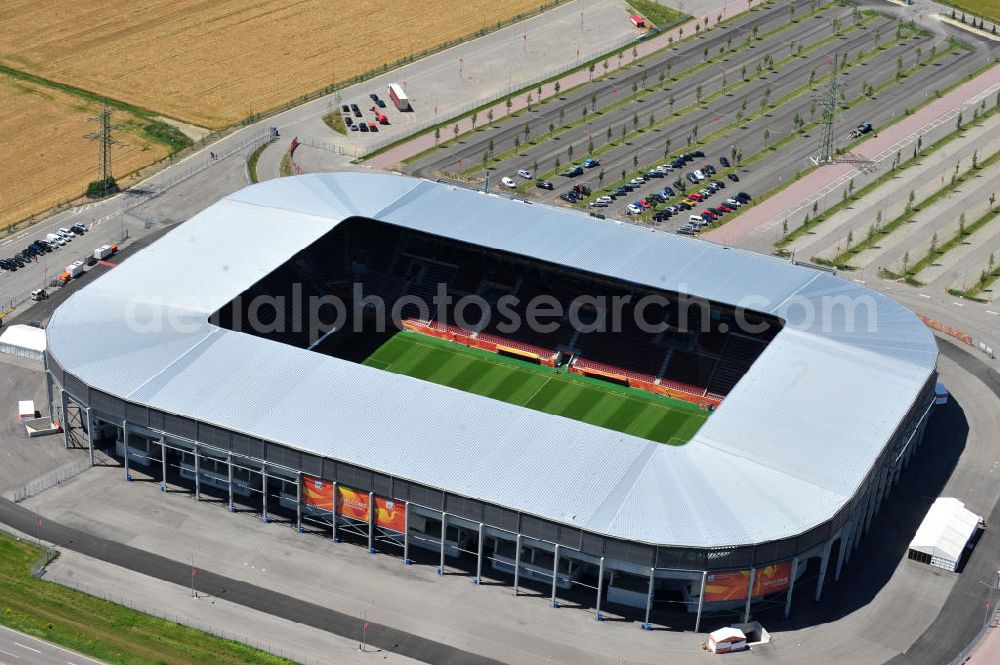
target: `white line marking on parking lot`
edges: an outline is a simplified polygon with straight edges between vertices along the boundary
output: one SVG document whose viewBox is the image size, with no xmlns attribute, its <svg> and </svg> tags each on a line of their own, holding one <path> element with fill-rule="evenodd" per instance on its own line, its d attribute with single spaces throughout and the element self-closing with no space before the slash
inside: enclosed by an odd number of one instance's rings
<svg viewBox="0 0 1000 665">
<path fill-rule="evenodd" d="M 30 651 L 37 653 L 42 653 L 41 651 L 31 647 L 25 645 L 15 641 L 14 643 L 15 645 Z"/>
<path fill-rule="evenodd" d="M 953 301 L 952 304 L 959 307 L 964 307 L 965 305 L 961 303 Z"/>
<path fill-rule="evenodd" d="M 986 310 L 986 313 L 989 314 L 996 316 L 1000 316 L 1000 313 L 990 310 Z"/>
<path fill-rule="evenodd" d="M 12 657 L 16 659 L 20 659 L 20 656 L 18 656 L 12 653 L 4 651 L 5 650 L 0 650 L 0 654 L 4 654 L 4 655 Z"/>
<path fill-rule="evenodd" d="M 920 293 L 919 296 L 922 297 L 926 299 L 930 299 L 931 298 L 930 296 L 926 294 Z"/>
</svg>

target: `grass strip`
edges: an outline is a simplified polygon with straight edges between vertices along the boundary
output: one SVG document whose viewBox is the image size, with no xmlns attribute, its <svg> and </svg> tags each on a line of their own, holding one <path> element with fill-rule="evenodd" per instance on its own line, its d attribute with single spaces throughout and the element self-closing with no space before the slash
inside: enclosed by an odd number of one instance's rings
<svg viewBox="0 0 1000 665">
<path fill-rule="evenodd" d="M 822 265 L 831 266 L 846 270 L 856 270 L 855 266 L 849 264 L 850 260 L 865 250 L 871 248 L 882 238 L 890 234 L 911 219 L 914 214 L 928 207 L 949 194 L 953 192 L 973 174 L 1000 161 L 1000 150 L 984 161 L 962 173 L 953 175 L 950 182 L 915 204 L 908 204 L 902 213 L 881 227 L 872 226 L 864 239 L 841 252 L 832 259 L 827 259 L 820 257 L 813 257 L 813 261 Z M 893 277 L 902 278 L 911 273 L 909 266 L 904 266 L 904 274 Z M 886 272 L 886 276 L 894 273 Z"/>
<path fill-rule="evenodd" d="M 322 117 L 322 121 L 332 130 L 343 135 L 347 135 L 347 130 L 342 116 L 339 110 L 327 114 Z"/>
<path fill-rule="evenodd" d="M 43 549 L 0 532 L 0 624 L 105 662 L 129 665 L 159 665 L 166 663 L 181 665 L 197 665 L 208 662 L 218 665 L 250 664 L 271 665 L 292 665 L 290 661 L 230 640 L 225 640 L 185 626 L 135 611 L 35 577 L 31 573 L 31 566 L 45 554 Z"/>
<path fill-rule="evenodd" d="M 917 279 L 918 274 L 948 252 L 956 247 L 966 238 L 996 218 L 1000 214 L 1000 210 L 991 210 L 984 214 L 970 225 L 958 231 L 942 245 L 934 247 L 909 268 L 903 279 L 914 286 L 924 286 L 925 284 Z"/>
</svg>

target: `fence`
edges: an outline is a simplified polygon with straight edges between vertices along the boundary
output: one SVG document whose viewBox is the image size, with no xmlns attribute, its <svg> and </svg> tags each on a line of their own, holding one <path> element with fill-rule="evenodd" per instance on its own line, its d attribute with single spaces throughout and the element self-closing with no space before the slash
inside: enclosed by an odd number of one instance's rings
<svg viewBox="0 0 1000 665">
<path fill-rule="evenodd" d="M 56 469 L 20 488 L 4 493 L 4 498 L 15 503 L 19 503 L 48 489 L 73 478 L 92 466 L 88 457 Z"/>
<path fill-rule="evenodd" d="M 43 570 L 40 577 L 49 581 L 74 590 L 127 608 L 137 612 L 152 616 L 197 630 L 218 638 L 244 644 L 303 665 L 327 665 L 322 661 L 304 658 L 299 654 L 294 654 L 258 638 L 227 630 L 192 619 L 189 615 L 182 616 L 167 612 L 158 607 L 146 604 L 121 595 L 108 593 L 102 589 L 79 583 L 48 571 Z"/>
</svg>

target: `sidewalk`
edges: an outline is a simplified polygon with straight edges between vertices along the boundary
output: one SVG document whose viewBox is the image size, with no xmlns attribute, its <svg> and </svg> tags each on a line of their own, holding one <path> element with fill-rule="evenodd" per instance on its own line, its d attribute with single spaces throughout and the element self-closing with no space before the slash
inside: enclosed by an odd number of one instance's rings
<svg viewBox="0 0 1000 665">
<path fill-rule="evenodd" d="M 631 50 L 626 50 L 621 61 L 616 57 L 608 59 L 608 74 L 630 65 L 635 61 L 667 47 L 683 38 L 695 35 L 695 25 L 700 23 L 704 29 L 706 18 L 710 28 L 715 26 L 720 15 L 724 20 L 748 10 L 748 0 L 737 0 L 714 11 L 709 15 L 700 15 L 684 24 L 662 33 L 653 39 L 635 44 L 636 58 Z M 375 168 L 395 171 L 404 160 L 435 146 L 434 134 L 430 133 L 415 138 L 375 157 L 366 162 Z M 567 74 L 558 80 L 561 92 L 588 82 L 592 76 L 586 69 Z M 532 90 L 533 104 L 555 95 L 555 81 L 542 86 L 542 96 Z M 491 110 L 495 118 L 504 118 L 508 113 L 504 99 L 500 100 L 488 110 L 484 110 L 480 115 L 484 117 Z M 513 98 L 510 112 L 517 112 L 527 107 L 527 93 Z M 470 117 L 456 122 L 460 135 L 473 130 Z M 442 141 L 454 136 L 454 130 L 449 127 L 447 135 L 442 131 Z M 604 75 L 603 65 L 595 71 L 595 75 Z M 583 57 L 580 62 L 584 62 L 589 58 Z"/>
</svg>

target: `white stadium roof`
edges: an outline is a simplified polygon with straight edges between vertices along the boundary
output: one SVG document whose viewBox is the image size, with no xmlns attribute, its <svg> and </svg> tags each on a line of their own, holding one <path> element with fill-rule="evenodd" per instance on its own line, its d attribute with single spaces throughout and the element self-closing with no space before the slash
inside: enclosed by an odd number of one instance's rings
<svg viewBox="0 0 1000 665">
<path fill-rule="evenodd" d="M 932 335 L 911 312 L 892 300 L 830 274 L 778 259 L 564 210 L 400 176 L 341 172 L 280 179 L 243 189 L 216 203 L 69 298 L 55 313 L 48 326 L 49 349 L 62 367 L 89 385 L 123 399 L 610 536 L 651 543 L 701 547 L 759 543 L 797 535 L 833 517 L 854 494 L 935 369 L 937 351 Z M 663 289 L 682 292 L 783 317 L 787 324 L 692 440 L 683 446 L 670 446 L 424 382 L 211 325 L 208 316 L 348 217 L 361 216 Z M 848 313 L 850 301 L 865 304 L 856 323 Z"/>
</svg>

